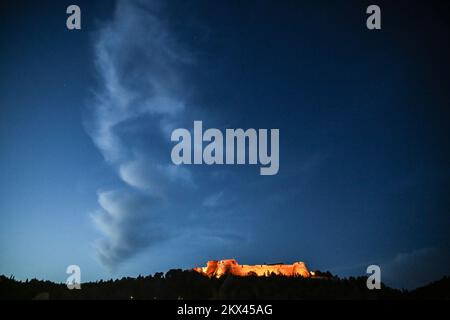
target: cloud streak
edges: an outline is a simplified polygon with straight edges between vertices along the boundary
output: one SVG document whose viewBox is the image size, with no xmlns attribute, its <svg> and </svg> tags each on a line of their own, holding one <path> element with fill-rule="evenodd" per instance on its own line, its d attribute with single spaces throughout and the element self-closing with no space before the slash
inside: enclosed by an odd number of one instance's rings
<svg viewBox="0 0 450 320">
<path fill-rule="evenodd" d="M 149 216 L 154 206 L 154 201 L 148 196 L 116 189 L 115 191 L 102 192 L 98 194 L 98 201 L 101 207 L 92 217 L 96 227 L 104 233 L 105 238 L 97 243 L 97 251 L 100 261 L 109 268 L 113 270 L 117 266 L 124 260 L 130 258 L 138 251 L 147 247 L 152 243 L 163 240 L 167 236 L 157 223 L 152 223 Z"/>
<path fill-rule="evenodd" d="M 187 169 L 174 166 L 164 158 L 168 133 L 181 121 L 186 107 L 184 102 L 182 82 L 179 75 L 181 66 L 190 62 L 190 58 L 177 43 L 160 17 L 163 16 L 162 7 L 158 2 L 146 3 L 139 1 L 121 1 L 117 5 L 113 19 L 104 25 L 99 32 L 95 42 L 95 59 L 100 85 L 94 91 L 94 96 L 86 126 L 89 133 L 105 160 L 115 171 L 126 187 L 97 193 L 100 209 L 91 216 L 95 226 L 104 234 L 96 246 L 99 259 L 106 266 L 113 269 L 142 250 L 165 239 L 168 234 L 158 207 L 171 185 L 176 184 L 190 186 L 194 185 L 191 173 Z"/>
</svg>

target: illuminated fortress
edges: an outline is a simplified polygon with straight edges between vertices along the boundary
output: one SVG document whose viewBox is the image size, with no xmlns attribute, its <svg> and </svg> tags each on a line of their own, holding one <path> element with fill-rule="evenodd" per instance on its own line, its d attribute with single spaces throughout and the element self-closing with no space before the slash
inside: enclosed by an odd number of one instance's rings
<svg viewBox="0 0 450 320">
<path fill-rule="evenodd" d="M 216 260 L 208 261 L 206 267 L 199 267 L 192 269 L 195 271 L 210 277 L 219 277 L 225 274 L 230 274 L 238 276 L 247 276 L 251 275 L 264 276 L 268 276 L 273 273 L 277 275 L 310 277 L 315 274 L 309 271 L 304 262 L 297 262 L 290 264 L 250 265 L 239 265 L 235 259 L 227 259 L 218 261 Z"/>
</svg>

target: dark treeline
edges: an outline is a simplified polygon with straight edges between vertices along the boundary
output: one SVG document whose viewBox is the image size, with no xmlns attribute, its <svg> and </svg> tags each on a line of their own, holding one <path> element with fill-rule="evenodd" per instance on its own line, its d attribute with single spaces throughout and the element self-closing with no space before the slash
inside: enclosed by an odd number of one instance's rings
<svg viewBox="0 0 450 320">
<path fill-rule="evenodd" d="M 366 277 L 342 279 L 325 272 L 320 278 L 289 277 L 273 275 L 266 277 L 249 276 L 245 277 L 238 277 L 229 275 L 210 279 L 193 271 L 169 270 L 165 275 L 160 273 L 144 277 L 131 278 L 83 283 L 80 290 L 69 290 L 65 284 L 59 284 L 48 281 L 34 280 L 18 281 L 11 277 L 0 276 L 0 299 L 125 299 L 450 299 L 450 278 L 446 277 L 439 281 L 413 291 L 399 290 L 393 289 L 383 285 L 381 290 L 368 290 L 366 286 Z"/>
</svg>

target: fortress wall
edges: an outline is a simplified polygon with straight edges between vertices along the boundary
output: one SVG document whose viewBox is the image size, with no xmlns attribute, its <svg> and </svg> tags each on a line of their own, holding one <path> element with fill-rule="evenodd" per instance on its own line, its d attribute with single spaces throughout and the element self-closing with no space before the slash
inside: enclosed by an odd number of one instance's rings
<svg viewBox="0 0 450 320">
<path fill-rule="evenodd" d="M 311 275 L 305 264 L 303 262 L 299 262 L 289 265 L 282 264 L 272 265 L 239 265 L 235 259 L 228 259 L 227 260 L 213 261 L 208 261 L 207 267 L 199 268 L 194 268 L 194 270 L 210 277 L 214 276 L 219 277 L 225 274 L 232 274 L 238 276 L 246 276 L 250 274 L 255 274 L 258 276 L 267 276 L 273 273 L 278 275 L 310 277 Z"/>
</svg>

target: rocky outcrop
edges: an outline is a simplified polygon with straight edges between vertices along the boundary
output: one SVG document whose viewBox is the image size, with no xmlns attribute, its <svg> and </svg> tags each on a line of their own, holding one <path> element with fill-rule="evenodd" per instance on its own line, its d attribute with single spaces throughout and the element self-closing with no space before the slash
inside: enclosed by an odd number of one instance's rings
<svg viewBox="0 0 450 320">
<path fill-rule="evenodd" d="M 238 276 L 246 276 L 251 275 L 264 276 L 268 276 L 273 273 L 278 275 L 293 276 L 312 277 L 304 262 L 296 262 L 292 264 L 249 265 L 239 265 L 235 259 L 226 259 L 218 261 L 216 260 L 208 261 L 206 267 L 199 267 L 192 269 L 209 277 L 219 277 L 225 274 L 230 274 Z"/>
</svg>

